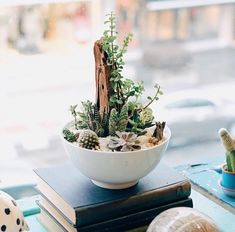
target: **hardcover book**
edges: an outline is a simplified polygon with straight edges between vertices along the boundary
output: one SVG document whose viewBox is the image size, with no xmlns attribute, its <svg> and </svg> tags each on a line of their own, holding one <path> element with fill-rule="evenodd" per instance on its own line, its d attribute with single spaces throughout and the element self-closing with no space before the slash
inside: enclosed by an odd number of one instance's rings
<svg viewBox="0 0 235 232">
<path fill-rule="evenodd" d="M 72 225 L 79 227 L 96 223 L 150 209 L 184 199 L 190 195 L 191 189 L 190 182 L 184 177 L 176 171 L 162 164 L 158 165 L 149 175 L 141 179 L 138 184 L 128 189 L 122 190 L 110 190 L 101 188 L 94 185 L 88 178 L 84 176 L 71 164 L 64 165 L 40 169 L 36 169 L 35 172 L 38 178 L 38 189 L 45 200 L 51 204 L 54 209 L 55 207 L 62 216 Z"/>
<path fill-rule="evenodd" d="M 53 214 L 44 207 L 43 203 L 39 202 L 38 203 L 41 209 L 41 212 L 38 217 L 39 222 L 50 231 L 63 232 L 92 232 L 96 231 L 103 232 L 108 231 L 117 232 L 124 231 L 141 227 L 145 227 L 149 225 L 154 218 L 159 214 L 165 210 L 175 207 L 191 207 L 193 206 L 191 198 L 187 198 L 177 202 L 171 203 L 161 206 L 135 213 L 101 222 L 94 224 L 88 225 L 83 227 L 79 227 L 75 228 L 65 220 L 62 216 L 57 213 Z"/>
</svg>

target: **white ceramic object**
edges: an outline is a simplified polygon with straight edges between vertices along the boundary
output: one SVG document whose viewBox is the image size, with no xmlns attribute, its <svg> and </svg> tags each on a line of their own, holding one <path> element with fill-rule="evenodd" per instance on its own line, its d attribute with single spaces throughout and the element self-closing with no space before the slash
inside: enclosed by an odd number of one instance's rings
<svg viewBox="0 0 235 232">
<path fill-rule="evenodd" d="M 15 201 L 11 196 L 6 193 L 2 191 L 0 191 L 0 231 L 13 232 L 19 231 L 21 232 L 25 231 L 29 231 L 29 228 L 20 209 L 17 205 Z"/>
<path fill-rule="evenodd" d="M 104 188 L 113 189 L 122 189 L 130 187 L 138 183 L 139 179 L 145 176 L 153 170 L 157 165 L 161 159 L 168 145 L 171 134 L 170 130 L 167 126 L 164 131 L 164 136 L 165 140 L 160 144 L 150 148 L 136 151 L 126 152 L 113 152 L 101 151 L 89 150 L 78 146 L 78 145 L 71 143 L 64 139 L 63 134 L 61 134 L 62 139 L 64 147 L 73 164 L 76 167 L 86 176 L 91 179 L 94 184 Z M 63 128 L 70 128 L 71 123 L 69 123 Z"/>
</svg>

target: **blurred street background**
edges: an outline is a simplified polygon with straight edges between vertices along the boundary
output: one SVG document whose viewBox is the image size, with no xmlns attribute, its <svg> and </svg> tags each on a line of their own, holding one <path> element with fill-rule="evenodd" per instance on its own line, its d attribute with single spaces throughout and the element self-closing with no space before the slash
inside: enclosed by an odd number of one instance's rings
<svg viewBox="0 0 235 232">
<path fill-rule="evenodd" d="M 93 52 L 93 43 L 103 35 L 105 15 L 111 11 L 115 12 L 117 19 L 118 40 L 121 42 L 127 32 L 131 32 L 135 35 L 125 58 L 126 65 L 124 71 L 124 76 L 138 81 L 143 80 L 146 88 L 146 97 L 151 94 L 155 83 L 161 84 L 165 96 L 153 106 L 158 118 L 167 121 L 168 125 L 172 130 L 172 141 L 163 159 L 167 163 L 172 166 L 188 163 L 194 163 L 225 154 L 217 133 L 221 126 L 226 127 L 235 134 L 235 1 L 221 0 L 189 0 L 185 1 L 179 0 L 164 1 L 150 0 L 113 0 L 79 1 L 60 0 L 56 1 L 44 0 L 8 0 L 0 2 L 0 145 L 0 179 L 5 183 L 27 181 L 32 179 L 32 169 L 64 162 L 68 159 L 63 149 L 60 139 L 61 129 L 65 123 L 72 119 L 68 110 L 70 105 L 79 103 L 83 100 L 88 99 L 93 100 L 95 96 L 95 72 Z M 167 117 L 161 117 L 161 112 L 166 112 Z M 193 104 L 191 97 L 198 97 Z M 169 101 L 164 101 L 168 96 L 172 96 Z M 16 180 L 16 175 L 22 178 Z"/>
</svg>

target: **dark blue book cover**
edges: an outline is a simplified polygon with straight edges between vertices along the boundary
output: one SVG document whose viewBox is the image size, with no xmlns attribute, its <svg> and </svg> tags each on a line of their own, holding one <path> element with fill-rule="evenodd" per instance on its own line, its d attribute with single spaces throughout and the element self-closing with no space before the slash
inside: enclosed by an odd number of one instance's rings
<svg viewBox="0 0 235 232">
<path fill-rule="evenodd" d="M 94 185 L 88 178 L 84 176 L 71 164 L 64 165 L 47 168 L 38 169 L 34 170 L 38 177 L 38 188 L 44 197 L 67 218 L 70 222 L 76 226 L 83 226 L 91 223 L 95 223 L 112 218 L 119 217 L 166 204 L 187 198 L 190 194 L 191 188 L 189 181 L 176 171 L 168 167 L 163 164 L 159 164 L 150 174 L 140 180 L 138 184 L 130 188 L 122 190 L 110 190 L 101 188 Z"/>
<path fill-rule="evenodd" d="M 69 226 L 64 225 L 58 221 L 58 219 L 53 215 L 45 208 L 38 201 L 38 204 L 41 209 L 41 213 L 38 217 L 41 224 L 42 224 L 51 231 L 56 231 L 67 232 L 65 231 L 73 232 L 77 231 L 82 232 L 108 232 L 106 231 L 115 232 L 126 231 L 132 229 L 141 227 L 142 231 L 146 229 L 146 228 L 156 216 L 165 210 L 175 207 L 193 207 L 193 203 L 191 198 L 186 198 L 186 199 L 171 203 L 161 206 L 156 207 L 146 210 L 127 215 L 108 220 L 93 224 L 87 225 L 83 227 L 77 227 L 77 228 Z"/>
</svg>

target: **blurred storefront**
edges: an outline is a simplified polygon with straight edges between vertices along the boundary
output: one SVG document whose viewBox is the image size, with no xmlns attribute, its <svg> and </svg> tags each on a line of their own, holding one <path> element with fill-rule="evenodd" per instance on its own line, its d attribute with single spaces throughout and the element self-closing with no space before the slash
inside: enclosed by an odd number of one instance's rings
<svg viewBox="0 0 235 232">
<path fill-rule="evenodd" d="M 187 1 L 193 3 L 186 7 L 179 2 L 183 1 L 159 1 L 137 0 L 123 0 L 109 1 L 105 0 L 89 1 L 56 1 L 57 3 L 50 3 L 50 1 L 37 1 L 37 4 L 28 5 L 36 1 L 9 1 L 8 6 L 0 5 L 0 45 L 2 49 L 8 47 L 12 48 L 24 53 L 35 53 L 40 52 L 48 42 L 53 41 L 52 46 L 59 43 L 58 47 L 63 48 L 59 42 L 66 41 L 81 44 L 89 43 L 95 40 L 99 35 L 103 28 L 104 15 L 110 11 L 115 10 L 118 21 L 118 26 L 120 41 L 124 36 L 126 32 L 132 31 L 134 34 L 133 48 L 150 42 L 167 41 L 203 41 L 214 40 L 218 45 L 233 44 L 235 37 L 235 25 L 234 6 L 229 4 L 221 5 L 224 1 L 218 1 L 214 5 L 212 0 L 210 5 L 206 4 L 202 4 L 198 6 L 197 1 Z M 180 3 L 170 5 L 166 8 L 161 2 L 168 2 Z M 47 49 L 51 48 L 47 46 Z"/>
</svg>

